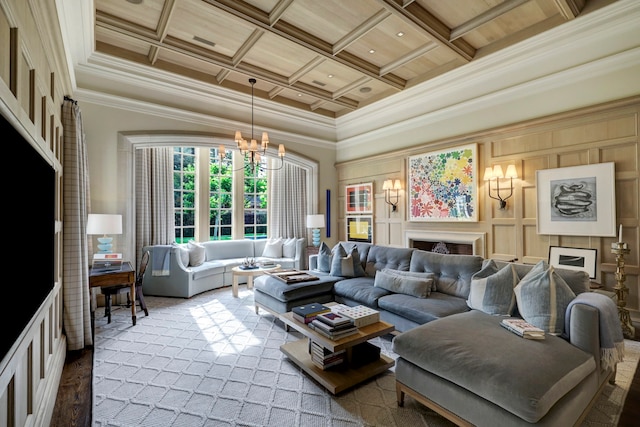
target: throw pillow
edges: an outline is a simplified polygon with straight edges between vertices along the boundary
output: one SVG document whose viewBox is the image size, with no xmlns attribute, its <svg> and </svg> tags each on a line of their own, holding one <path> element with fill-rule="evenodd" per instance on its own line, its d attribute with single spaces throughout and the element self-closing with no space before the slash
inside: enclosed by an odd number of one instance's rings
<svg viewBox="0 0 640 427">
<path fill-rule="evenodd" d="M 175 252 L 174 252 L 180 259 L 184 267 L 188 267 L 189 266 L 190 256 L 189 250 L 187 246 L 175 243 L 174 244 Z"/>
<path fill-rule="evenodd" d="M 364 270 L 360 262 L 359 254 L 356 245 L 352 248 L 349 254 L 347 254 L 345 249 L 341 244 L 337 244 L 332 254 L 330 275 L 334 276 L 349 277 L 360 277 L 365 275 Z"/>
<path fill-rule="evenodd" d="M 512 263 L 500 269 L 492 259 L 481 270 L 472 276 L 471 281 L 469 296 L 467 300 L 467 305 L 472 309 L 476 309 L 492 315 L 511 315 L 515 307 L 515 298 L 514 287 L 519 283 L 519 277 Z"/>
<path fill-rule="evenodd" d="M 436 275 L 432 272 L 419 272 L 399 270 L 387 268 L 383 268 L 382 272 L 383 271 L 389 274 L 400 276 L 416 278 L 427 280 L 427 279 L 431 279 L 432 285 L 430 291 L 437 291 L 436 282 Z"/>
<path fill-rule="evenodd" d="M 279 238 L 275 239 L 271 239 L 266 242 L 262 255 L 263 257 L 276 258 L 282 258 L 283 254 L 283 240 Z"/>
<path fill-rule="evenodd" d="M 434 278 L 432 274 L 430 278 L 418 277 L 413 277 L 409 275 L 404 275 L 396 274 L 387 269 L 383 269 L 376 273 L 374 281 L 374 286 L 388 290 L 395 293 L 400 293 L 420 298 L 427 298 L 430 294 L 432 287 L 432 285 Z"/>
<path fill-rule="evenodd" d="M 545 261 L 541 261 L 525 275 L 514 289 L 519 312 L 523 319 L 548 333 L 556 335 L 562 334 L 564 330 L 564 321 L 566 309 L 571 300 L 575 299 L 575 294 L 567 284 L 555 271 L 553 267 L 548 265 Z"/>
<path fill-rule="evenodd" d="M 288 238 L 283 241 L 282 250 L 282 257 L 287 258 L 294 258 L 296 253 L 296 249 L 297 239 L 295 238 Z"/>
<path fill-rule="evenodd" d="M 326 243 L 322 242 L 319 247 L 317 261 L 317 270 L 323 272 L 329 273 L 331 269 L 331 263 L 332 255 L 331 250 Z"/>
<path fill-rule="evenodd" d="M 193 241 L 188 241 L 189 259 L 189 266 L 194 266 L 192 267 L 198 266 L 204 263 L 206 255 L 205 247 L 201 244 Z"/>
</svg>

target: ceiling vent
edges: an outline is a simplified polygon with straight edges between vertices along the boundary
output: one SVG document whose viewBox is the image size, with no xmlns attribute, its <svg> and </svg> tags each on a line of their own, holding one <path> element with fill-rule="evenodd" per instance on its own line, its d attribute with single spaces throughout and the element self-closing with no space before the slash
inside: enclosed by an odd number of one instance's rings
<svg viewBox="0 0 640 427">
<path fill-rule="evenodd" d="M 326 86 L 326 84 L 322 82 L 315 80 L 314 80 L 311 82 L 317 85 L 322 87 Z"/>
<path fill-rule="evenodd" d="M 194 40 L 204 44 L 206 44 L 212 47 L 216 46 L 215 45 L 215 43 L 206 39 L 202 38 L 198 36 L 194 36 L 193 38 Z"/>
</svg>

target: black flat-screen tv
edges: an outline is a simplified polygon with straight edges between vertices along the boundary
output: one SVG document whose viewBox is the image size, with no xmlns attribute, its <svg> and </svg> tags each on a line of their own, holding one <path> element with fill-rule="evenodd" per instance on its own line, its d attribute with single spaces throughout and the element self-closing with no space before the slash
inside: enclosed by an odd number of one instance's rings
<svg viewBox="0 0 640 427">
<path fill-rule="evenodd" d="M 5 196 L 5 232 L 4 292 L 5 297 L 0 322 L 3 330 L 0 348 L 0 360 L 4 359 L 54 287 L 56 183 L 55 170 L 6 118 L 0 113 L 0 131 L 9 155 L 5 167 L 5 180 L 3 185 Z"/>
</svg>

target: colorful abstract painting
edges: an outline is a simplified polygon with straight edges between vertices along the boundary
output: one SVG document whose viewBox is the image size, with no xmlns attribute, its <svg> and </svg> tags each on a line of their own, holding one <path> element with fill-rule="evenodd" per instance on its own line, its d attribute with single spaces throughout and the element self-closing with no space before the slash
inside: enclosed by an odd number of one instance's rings
<svg viewBox="0 0 640 427">
<path fill-rule="evenodd" d="M 477 147 L 475 143 L 467 146 L 419 155 L 410 157 L 408 167 L 409 221 L 477 221 Z"/>
</svg>

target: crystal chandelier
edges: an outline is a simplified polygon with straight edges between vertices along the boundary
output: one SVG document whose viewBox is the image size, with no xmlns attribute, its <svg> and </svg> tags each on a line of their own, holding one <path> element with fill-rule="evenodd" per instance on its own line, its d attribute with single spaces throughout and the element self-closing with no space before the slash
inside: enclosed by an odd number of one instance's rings
<svg viewBox="0 0 640 427">
<path fill-rule="evenodd" d="M 280 163 L 278 167 L 268 168 L 262 165 L 261 160 L 262 156 L 266 156 L 269 142 L 268 132 L 262 132 L 262 138 L 260 148 L 255 138 L 254 140 L 254 86 L 256 82 L 256 78 L 250 78 L 249 82 L 251 85 L 251 139 L 249 144 L 242 136 L 241 131 L 236 131 L 234 139 L 241 154 L 243 155 L 245 164 L 239 170 L 249 168 L 252 174 L 257 170 L 277 170 L 282 168 L 284 163 L 285 149 L 284 144 L 279 144 L 278 155 L 280 159 Z M 220 164 L 222 167 L 222 161 L 226 154 L 225 146 L 220 145 L 218 151 Z"/>
</svg>

